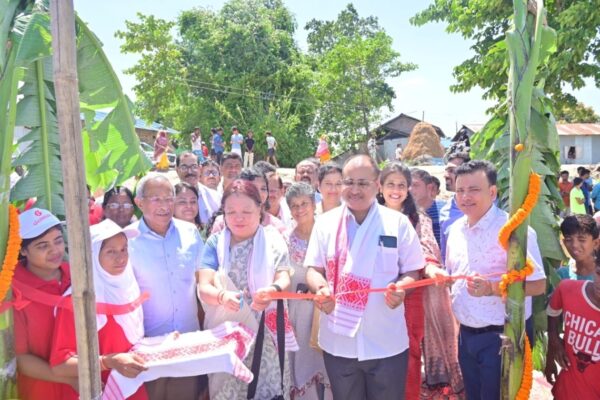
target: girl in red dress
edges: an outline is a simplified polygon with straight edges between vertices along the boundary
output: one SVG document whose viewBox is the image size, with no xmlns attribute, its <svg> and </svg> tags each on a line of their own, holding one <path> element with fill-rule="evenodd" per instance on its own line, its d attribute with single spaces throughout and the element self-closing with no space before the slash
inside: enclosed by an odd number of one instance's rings
<svg viewBox="0 0 600 400">
<path fill-rule="evenodd" d="M 54 329 L 55 319 L 53 306 L 35 302 L 35 292 L 42 292 L 59 297 L 70 287 L 70 277 L 69 264 L 64 261 L 65 245 L 60 221 L 47 210 L 32 208 L 19 215 L 20 235 L 23 240 L 20 252 L 19 262 L 15 270 L 13 285 L 14 296 L 19 305 L 14 308 L 14 328 L 18 378 L 17 382 L 19 398 L 25 400 L 59 400 L 63 399 L 63 392 L 70 389 L 68 385 L 77 386 L 77 378 L 56 376 L 49 365 L 51 350 L 51 333 Z"/>
<path fill-rule="evenodd" d="M 129 228 L 122 228 L 111 220 L 107 219 L 90 228 L 92 245 L 92 256 L 94 279 L 94 288 L 97 302 L 118 305 L 128 304 L 140 298 L 140 291 L 128 258 L 128 239 L 137 236 L 139 231 Z M 144 336 L 142 307 L 138 306 L 132 312 L 121 315 L 97 315 L 97 323 L 102 381 L 105 385 L 111 369 L 115 369 L 124 376 L 133 378 L 146 369 L 141 359 L 127 352 Z M 65 309 L 58 309 L 50 362 L 56 375 L 67 377 L 77 377 L 77 368 L 76 338 L 73 313 Z M 129 399 L 144 400 L 148 398 L 143 384 Z M 78 399 L 79 395 L 72 389 L 63 399 Z"/>
</svg>

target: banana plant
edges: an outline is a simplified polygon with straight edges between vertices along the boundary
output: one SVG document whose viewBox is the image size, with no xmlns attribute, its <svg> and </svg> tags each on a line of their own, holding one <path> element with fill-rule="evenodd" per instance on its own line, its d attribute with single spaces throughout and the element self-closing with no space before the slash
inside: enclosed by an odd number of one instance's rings
<svg viewBox="0 0 600 400">
<path fill-rule="evenodd" d="M 551 102 L 544 93 L 544 67 L 549 57 L 556 49 L 556 33 L 545 24 L 545 12 L 542 1 L 514 0 L 513 28 L 507 33 L 505 42 L 510 61 L 507 102 L 496 109 L 495 115 L 472 140 L 472 150 L 474 158 L 487 158 L 498 167 L 499 205 L 514 214 L 522 204 L 528 191 L 529 172 L 533 171 L 542 177 L 542 190 L 537 204 L 528 220 L 524 221 L 511 235 L 508 252 L 507 269 L 522 269 L 525 263 L 527 244 L 527 227 L 530 222 L 537 234 L 538 244 L 543 257 L 545 270 L 551 281 L 555 280 L 554 268 L 564 258 L 559 241 L 557 216 L 562 202 L 557 186 L 557 177 L 560 169 L 558 136 L 551 108 Z M 503 399 L 514 399 L 520 387 L 523 370 L 524 329 L 525 325 L 524 301 L 525 297 L 523 282 L 519 282 L 509 286 L 506 304 L 507 321 L 505 327 L 506 344 L 503 348 L 501 394 Z M 537 338 L 542 338 L 545 329 L 544 296 L 534 299 L 534 320 Z M 538 340 L 534 352 L 534 366 L 539 369 L 543 368 L 543 340 Z M 515 151 L 516 144 L 524 144 L 523 151 Z"/>
<path fill-rule="evenodd" d="M 52 68 L 52 41 L 48 5 L 46 0 L 0 0 L 0 156 L 0 263 L 5 257 L 8 229 L 8 206 L 10 201 L 17 202 L 35 198 L 36 206 L 49 209 L 60 218 L 65 215 L 63 198 L 60 150 Z M 100 187 L 107 188 L 150 170 L 151 163 L 141 151 L 135 130 L 131 103 L 125 95 L 98 39 L 78 17 L 76 23 L 78 76 L 83 126 L 84 157 L 87 181 L 93 189 Z M 0 398 L 14 398 L 14 355 L 10 312 L 0 313 L 0 368 L 6 373 L 0 374 Z M 25 127 L 30 131 L 18 140 L 18 145 L 23 149 L 15 160 L 11 162 L 14 149 L 14 133 L 16 125 Z M 13 167 L 22 166 L 25 174 L 11 190 L 10 177 Z M 101 109 L 110 109 L 103 121 L 95 121 L 95 112 Z"/>
</svg>

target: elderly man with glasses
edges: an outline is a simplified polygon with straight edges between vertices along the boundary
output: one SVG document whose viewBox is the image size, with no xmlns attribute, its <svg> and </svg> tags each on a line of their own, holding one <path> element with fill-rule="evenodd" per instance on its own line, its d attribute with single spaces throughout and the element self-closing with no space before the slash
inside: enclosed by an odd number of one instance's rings
<svg viewBox="0 0 600 400">
<path fill-rule="evenodd" d="M 139 236 L 129 241 L 129 255 L 136 279 L 142 292 L 146 291 L 151 293 L 149 300 L 143 303 L 144 323 L 145 335 L 149 337 L 163 335 L 176 331 L 182 333 L 196 331 L 200 329 L 196 296 L 197 273 L 204 244 L 197 229 L 193 224 L 173 218 L 175 189 L 164 175 L 148 175 L 141 179 L 137 187 L 135 202 L 143 214 L 141 219 L 129 225 L 141 232 Z M 184 378 L 162 378 L 145 384 L 150 399 L 199 399 L 199 377 L 186 377 Z"/>
</svg>

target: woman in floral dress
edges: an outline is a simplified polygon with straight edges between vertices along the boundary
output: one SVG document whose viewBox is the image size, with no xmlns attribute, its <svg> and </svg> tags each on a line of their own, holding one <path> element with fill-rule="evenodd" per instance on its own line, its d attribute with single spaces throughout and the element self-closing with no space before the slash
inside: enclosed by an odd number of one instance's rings
<svg viewBox="0 0 600 400">
<path fill-rule="evenodd" d="M 299 399 L 308 400 L 333 399 L 321 351 L 310 346 L 310 342 L 315 310 L 312 301 L 294 300 L 289 303 L 290 319 L 294 328 L 300 350 L 290 354 L 290 365 L 292 380 L 291 398 L 295 400 Z M 293 183 L 286 193 L 286 199 L 293 218 L 297 225 L 294 229 L 286 233 L 286 240 L 288 244 L 291 264 L 294 269 L 291 288 L 292 291 L 306 291 L 306 269 L 303 264 L 309 240 L 315 220 L 315 199 L 313 187 L 303 182 Z"/>
<path fill-rule="evenodd" d="M 261 200 L 258 190 L 252 182 L 237 179 L 227 187 L 222 199 L 226 229 L 209 237 L 204 248 L 199 276 L 198 293 L 206 313 L 204 329 L 209 329 L 225 321 L 240 321 L 256 332 L 261 313 L 265 311 L 265 329 L 259 374 L 253 379 L 259 379 L 254 399 L 270 399 L 281 395 L 289 399 L 290 377 L 286 359 L 283 377 L 283 388 L 276 344 L 277 340 L 275 303 L 264 299 L 265 294 L 289 289 L 290 283 L 290 266 L 287 247 L 283 237 L 273 227 L 261 225 Z M 246 398 L 249 385 L 229 375 L 211 374 L 209 378 L 210 400 L 226 400 Z M 286 351 L 296 351 L 298 347 L 286 313 L 285 343 Z M 254 353 L 254 347 L 244 362 L 250 369 Z"/>
</svg>

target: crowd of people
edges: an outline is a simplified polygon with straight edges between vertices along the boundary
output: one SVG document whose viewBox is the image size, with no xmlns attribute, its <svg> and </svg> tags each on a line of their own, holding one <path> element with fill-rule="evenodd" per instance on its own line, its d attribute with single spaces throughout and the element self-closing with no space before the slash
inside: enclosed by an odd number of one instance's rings
<svg viewBox="0 0 600 400">
<path fill-rule="evenodd" d="M 600 220 L 600 184 L 595 184 L 592 178 L 590 169 L 581 166 L 577 168 L 577 176 L 570 180 L 569 171 L 565 170 L 561 171 L 558 183 L 560 194 L 563 200 L 565 207 L 564 215 L 573 214 L 586 214 L 593 215 L 595 219 Z"/>
<path fill-rule="evenodd" d="M 90 227 L 95 295 L 98 303 L 131 304 L 145 291 L 151 295 L 142 305 L 120 315 L 98 315 L 97 322 L 103 383 L 112 369 L 131 379 L 147 369 L 144 360 L 127 351 L 142 338 L 212 329 L 229 320 L 241 323 L 257 334 L 245 363 L 255 376 L 250 384 L 222 372 L 206 376 L 164 377 L 146 383 L 130 399 L 420 399 L 424 398 L 499 399 L 505 306 L 499 286 L 499 274 L 506 271 L 507 253 L 498 241 L 498 232 L 509 216 L 497 206 L 496 170 L 492 164 L 458 153 L 448 155 L 444 178 L 449 200 L 440 199 L 440 181 L 423 169 L 410 168 L 396 160 L 381 169 L 369 155 L 353 155 L 340 165 L 310 157 L 296 164 L 293 182 L 287 182 L 277 170 L 276 141 L 267 134 L 268 160 L 254 163 L 251 131 L 245 139 L 234 126 L 228 153 L 219 129 L 212 134 L 211 153 L 206 153 L 198 130 L 191 151 L 181 151 L 176 160 L 177 183 L 160 173 L 150 173 L 137 182 L 134 190 L 117 186 L 106 192 L 101 202 L 90 204 Z M 562 281 L 554 291 L 548 306 L 549 342 L 545 374 L 557 399 L 600 399 L 600 267 L 598 226 L 590 214 L 576 212 L 572 209 L 561 224 L 562 239 L 572 261 L 557 271 Z M 21 399 L 77 399 L 77 352 L 72 311 L 30 300 L 14 311 L 19 393 Z M 47 210 L 32 208 L 20 214 L 21 254 L 14 278 L 20 291 L 69 296 L 70 277 L 61 222 Z M 535 231 L 528 228 L 527 254 L 534 268 L 525 285 L 526 333 L 534 344 L 531 298 L 546 292 L 546 278 Z M 281 292 L 314 293 L 313 300 L 270 300 Z M 432 277 L 437 284 L 408 290 L 402 286 Z M 561 194 L 565 197 L 567 179 L 561 175 Z M 451 279 L 462 274 L 469 279 Z"/>
</svg>

